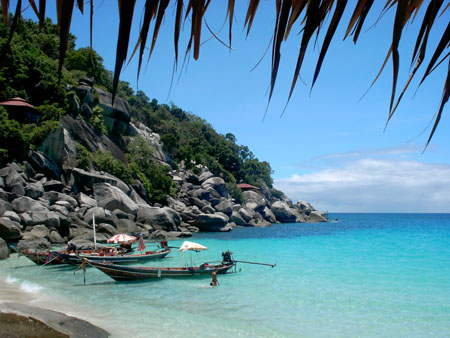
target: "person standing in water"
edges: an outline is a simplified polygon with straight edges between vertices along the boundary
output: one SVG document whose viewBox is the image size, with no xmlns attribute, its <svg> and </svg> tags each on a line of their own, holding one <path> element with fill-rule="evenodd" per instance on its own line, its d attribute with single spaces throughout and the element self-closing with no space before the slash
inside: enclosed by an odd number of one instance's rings
<svg viewBox="0 0 450 338">
<path fill-rule="evenodd" d="M 217 267 L 215 267 L 213 272 L 212 273 L 212 280 L 210 284 L 210 286 L 216 286 L 220 285 L 217 279 Z"/>
</svg>

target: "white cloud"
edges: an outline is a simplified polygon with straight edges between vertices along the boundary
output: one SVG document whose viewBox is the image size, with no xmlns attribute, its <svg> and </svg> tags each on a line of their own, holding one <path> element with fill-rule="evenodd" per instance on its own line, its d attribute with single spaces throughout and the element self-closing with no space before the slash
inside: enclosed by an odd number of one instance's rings
<svg viewBox="0 0 450 338">
<path fill-rule="evenodd" d="M 444 164 L 426 163 L 410 160 L 367 158 L 347 160 L 338 167 L 322 169 L 306 174 L 296 174 L 289 178 L 275 179 L 275 187 L 284 192 L 295 201 L 300 200 L 309 201 L 316 209 L 337 212 L 450 212 L 450 165 Z"/>
</svg>

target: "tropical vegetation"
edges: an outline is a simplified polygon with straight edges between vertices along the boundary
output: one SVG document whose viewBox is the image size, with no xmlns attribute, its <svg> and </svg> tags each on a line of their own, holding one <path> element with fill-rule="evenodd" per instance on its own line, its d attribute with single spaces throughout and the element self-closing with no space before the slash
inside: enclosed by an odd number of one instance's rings
<svg viewBox="0 0 450 338">
<path fill-rule="evenodd" d="M 349 9 L 352 13 L 348 22 L 344 39 L 351 36 L 356 44 L 364 27 L 367 27 L 366 20 L 369 13 L 373 11 L 375 1 L 371 0 L 348 1 L 344 0 L 274 0 L 275 22 L 272 43 L 272 61 L 269 102 L 273 92 L 281 59 L 280 51 L 282 44 L 291 34 L 292 30 L 300 32 L 297 37 L 300 41 L 299 52 L 289 94 L 290 98 L 296 85 L 308 47 L 313 43 L 321 46 L 312 82 L 313 87 L 318 76 L 328 49 L 339 25 L 344 19 L 344 12 Z M 392 25 L 392 43 L 380 72 L 383 70 L 388 60 L 392 59 L 393 77 L 388 120 L 392 117 L 412 79 L 422 67 L 429 42 L 429 36 L 437 22 L 450 7 L 450 1 L 438 0 L 431 0 L 425 3 L 423 0 L 386 0 L 380 17 L 390 10 L 395 10 L 395 16 Z M 135 13 L 136 0 L 124 1 L 118 0 L 119 14 L 120 18 L 117 42 L 116 59 L 112 86 L 113 98 L 119 87 L 119 80 L 121 69 L 127 58 L 132 22 L 135 17 L 141 18 L 141 26 L 139 36 L 133 54 L 138 54 L 138 77 L 141 68 L 144 52 L 149 48 L 149 58 L 154 48 L 162 23 L 167 14 L 171 0 L 146 0 L 142 13 Z M 174 43 L 175 65 L 178 61 L 179 52 L 178 45 L 181 28 L 186 23 L 191 26 L 189 43 L 185 55 L 192 53 L 195 60 L 200 56 L 201 36 L 204 18 L 212 2 L 208 0 L 174 0 Z M 411 54 L 411 73 L 400 94 L 396 94 L 399 70 L 399 46 L 402 35 L 410 23 L 417 21 L 420 16 L 421 21 L 414 48 Z M 58 76 L 63 78 L 63 66 L 71 42 L 70 27 L 75 1 L 71 0 L 56 1 L 60 43 L 59 47 Z M 422 76 L 421 83 L 444 61 L 450 57 L 450 21 L 439 42 L 428 61 Z M 447 75 L 444 81 L 442 97 L 428 141 L 429 143 L 440 121 L 444 107 L 450 97 L 450 67 L 447 67 Z M 260 4 L 260 0 L 249 0 L 244 24 L 248 36 Z M 229 28 L 229 47 L 231 47 L 233 25 L 235 13 L 235 0 L 228 0 L 225 14 Z M 34 0 L 28 0 L 30 5 L 39 19 L 40 25 L 44 26 L 45 16 L 46 0 L 40 0 L 38 9 Z M 8 46 L 16 29 L 22 7 L 22 1 L 18 0 L 14 17 L 11 21 L 8 38 L 6 44 Z M 4 23 L 8 25 L 9 0 L 1 0 Z M 94 18 L 94 0 L 89 1 L 91 26 Z M 84 12 L 84 0 L 76 0 L 79 11 Z M 327 26 L 323 40 L 319 32 Z M 220 38 L 205 24 L 214 38 Z M 152 37 L 147 36 L 154 21 Z M 427 8 L 421 12 L 424 2 Z"/>
<path fill-rule="evenodd" d="M 136 137 L 128 144 L 118 144 L 126 154 L 126 161 L 117 159 L 108 151 L 89 152 L 82 144 L 76 144 L 76 157 L 72 165 L 84 169 L 93 169 L 105 171 L 121 179 L 128 184 L 132 184 L 136 179 L 140 181 L 150 201 L 164 203 L 167 195 L 173 195 L 173 185 L 169 170 L 176 169 L 181 166 L 199 173 L 199 165 L 207 166 L 214 174 L 221 177 L 227 182 L 229 190 L 237 200 L 242 200 L 242 195 L 236 187 L 236 183 L 243 182 L 266 188 L 272 189 L 272 170 L 269 163 L 257 159 L 247 146 L 239 145 L 234 135 L 230 133 L 224 135 L 218 134 L 209 123 L 195 115 L 184 111 L 175 105 L 159 104 L 156 99 L 151 99 L 142 91 L 134 92 L 127 82 L 119 81 L 116 94 L 128 102 L 132 121 L 143 124 L 160 135 L 164 150 L 171 158 L 172 168 L 159 163 L 154 156 L 155 149 L 141 137 Z M 5 26 L 0 25 L 0 49 L 6 51 L 0 67 L 0 102 L 19 95 L 34 105 L 40 117 L 38 121 L 20 121 L 9 115 L 4 108 L 0 106 L 0 161 L 22 160 L 27 149 L 37 149 L 51 132 L 59 127 L 59 120 L 67 113 L 84 120 L 91 125 L 98 134 L 109 136 L 103 120 L 103 110 L 100 106 L 98 95 L 94 97 L 91 113 L 86 115 L 73 107 L 71 103 L 77 96 L 75 89 L 78 80 L 90 78 L 95 86 L 107 91 L 113 91 L 113 82 L 112 73 L 104 68 L 102 58 L 94 51 L 84 48 L 76 49 L 76 36 L 70 35 L 66 57 L 61 79 L 58 79 L 58 38 L 56 25 L 47 19 L 41 27 L 31 20 L 19 20 L 16 31 L 7 50 L 9 32 Z"/>
</svg>

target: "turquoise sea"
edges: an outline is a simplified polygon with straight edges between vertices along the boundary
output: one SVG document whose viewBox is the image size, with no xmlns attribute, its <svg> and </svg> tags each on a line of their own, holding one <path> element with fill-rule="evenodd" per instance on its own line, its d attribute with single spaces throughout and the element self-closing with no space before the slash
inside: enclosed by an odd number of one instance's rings
<svg viewBox="0 0 450 338">
<path fill-rule="evenodd" d="M 82 271 L 73 274 L 73 267 L 37 266 L 25 258 L 14 255 L 10 259 L 0 262 L 0 272 L 9 287 L 26 291 L 32 304 L 49 307 L 86 319 L 110 331 L 114 337 L 416 337 L 450 337 L 450 214 L 330 214 L 330 218 L 340 220 L 323 224 L 277 224 L 267 228 L 238 228 L 229 233 L 196 234 L 191 240 L 209 247 L 208 251 L 192 254 L 195 263 L 220 260 L 222 251 L 231 250 L 236 260 L 277 263 L 276 268 L 238 263 L 238 273 L 219 276 L 220 287 L 209 287 L 210 279 L 167 279 L 145 282 L 116 282 L 92 267 L 87 270 L 85 286 Z M 168 259 L 152 264 L 181 265 L 190 261 L 189 253 L 182 255 L 175 250 Z M 168 245 L 179 246 L 182 241 L 171 241 Z"/>
</svg>

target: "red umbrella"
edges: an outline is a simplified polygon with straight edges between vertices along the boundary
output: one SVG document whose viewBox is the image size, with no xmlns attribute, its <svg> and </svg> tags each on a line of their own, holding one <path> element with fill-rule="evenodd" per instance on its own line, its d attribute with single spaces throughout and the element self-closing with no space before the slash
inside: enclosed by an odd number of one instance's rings
<svg viewBox="0 0 450 338">
<path fill-rule="evenodd" d="M 139 238 L 138 247 L 138 251 L 142 251 L 145 250 L 146 247 L 144 243 L 142 235 Z"/>
<path fill-rule="evenodd" d="M 135 237 L 130 235 L 124 234 L 119 234 L 113 236 L 107 240 L 107 243 L 125 243 L 134 242 L 138 239 Z"/>
</svg>

